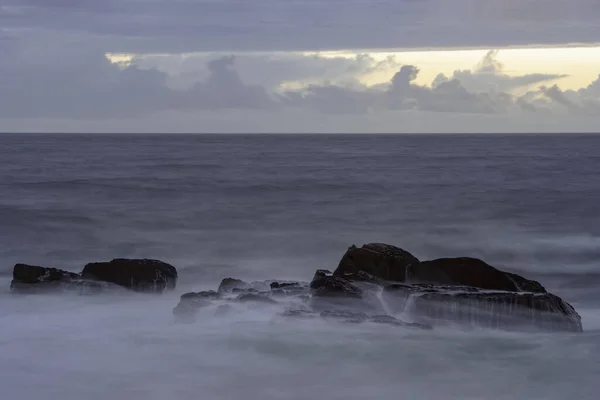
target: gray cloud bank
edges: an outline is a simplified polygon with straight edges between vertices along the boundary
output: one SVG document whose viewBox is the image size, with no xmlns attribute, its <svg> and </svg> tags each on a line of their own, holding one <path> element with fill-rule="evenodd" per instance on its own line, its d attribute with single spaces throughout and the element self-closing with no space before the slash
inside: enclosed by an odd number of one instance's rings
<svg viewBox="0 0 600 400">
<path fill-rule="evenodd" d="M 227 110 L 259 110 L 276 112 L 285 109 L 297 109 L 332 115 L 376 113 L 386 111 L 419 111 L 470 114 L 570 113 L 578 114 L 592 114 L 600 112 L 600 79 L 589 86 L 578 91 L 561 91 L 557 86 L 545 87 L 546 83 L 560 78 L 564 75 L 534 74 L 518 76 L 506 75 L 496 60 L 494 52 L 490 52 L 476 69 L 455 71 L 450 78 L 440 74 L 429 87 L 414 83 L 420 71 L 416 65 L 397 65 L 391 60 L 377 62 L 367 55 L 360 55 L 352 59 L 293 56 L 296 61 L 303 58 L 307 66 L 313 64 L 311 74 L 301 74 L 296 66 L 287 70 L 281 60 L 263 59 L 260 66 L 258 59 L 252 59 L 252 71 L 259 71 L 257 75 L 265 81 L 263 71 L 275 70 L 283 66 L 278 82 L 270 81 L 271 85 L 244 82 L 236 68 L 237 57 L 230 55 L 207 60 L 205 77 L 187 87 L 175 88 L 169 84 L 169 76 L 155 68 L 143 68 L 134 63 L 124 68 L 112 63 L 104 56 L 89 54 L 75 58 L 67 54 L 55 53 L 35 57 L 27 62 L 0 63 L 0 118 L 49 118 L 82 119 L 131 118 L 164 111 Z M 355 79 L 356 75 L 380 69 L 382 62 L 398 70 L 389 82 L 374 86 L 365 86 Z M 279 84 L 288 80 L 300 80 L 318 76 L 321 70 L 337 70 L 341 79 L 332 76 L 317 83 L 309 83 L 293 89 L 278 89 Z M 534 85 L 540 87 L 519 96 L 511 94 L 509 90 Z"/>
<path fill-rule="evenodd" d="M 21 41 L 23 45 L 40 45 L 52 41 L 83 43 L 102 51 L 145 53 L 158 52 L 223 51 L 348 49 L 447 46 L 478 46 L 493 47 L 510 45 L 589 43 L 600 39 L 600 8 L 595 0 L 412 0 L 199 0 L 0 0 L 0 26 L 4 32 L 0 35 Z"/>
</svg>

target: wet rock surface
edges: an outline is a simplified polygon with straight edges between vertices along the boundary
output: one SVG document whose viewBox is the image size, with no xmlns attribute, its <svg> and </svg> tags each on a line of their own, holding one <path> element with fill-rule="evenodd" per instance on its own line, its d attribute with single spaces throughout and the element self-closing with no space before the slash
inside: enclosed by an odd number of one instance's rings
<svg viewBox="0 0 600 400">
<path fill-rule="evenodd" d="M 322 269 L 316 271 L 310 284 L 284 281 L 264 281 L 263 285 L 268 284 L 268 290 L 257 290 L 256 285 L 230 278 L 223 280 L 219 288 L 219 294 L 227 293 L 231 297 L 228 301 L 281 305 L 284 309 L 279 316 L 294 319 L 316 319 L 352 323 L 372 323 L 425 329 L 449 323 L 467 326 L 509 330 L 538 329 L 549 331 L 582 332 L 581 318 L 570 304 L 550 293 L 538 282 L 513 273 L 502 271 L 474 257 L 445 258 L 428 261 L 420 261 L 410 253 L 398 247 L 379 243 L 373 243 L 359 247 L 353 246 L 348 249 L 334 272 Z M 181 301 L 186 301 L 184 294 Z"/>
<path fill-rule="evenodd" d="M 109 262 L 90 263 L 85 266 L 81 275 L 84 279 L 110 282 L 137 292 L 151 292 L 160 293 L 166 290 L 171 290 L 175 288 L 178 276 L 176 268 L 169 264 L 158 260 L 148 259 L 115 259 Z"/>
<path fill-rule="evenodd" d="M 284 280 L 272 280 L 249 282 L 229 277 L 222 280 L 216 291 L 191 292 L 183 294 L 173 312 L 177 320 L 190 322 L 195 320 L 202 310 L 210 308 L 212 315 L 224 315 L 243 307 L 250 309 L 280 307 L 279 315 L 288 318 L 314 318 L 356 323 L 372 323 L 423 328 L 449 323 L 497 329 L 539 329 L 547 331 L 582 332 L 582 319 L 571 305 L 559 297 L 550 293 L 538 282 L 514 273 L 500 270 L 477 258 L 444 258 L 428 261 L 420 261 L 410 253 L 398 247 L 380 243 L 370 243 L 361 247 L 351 246 L 343 256 L 334 273 L 324 269 L 317 270 L 310 283 Z M 95 294 L 123 290 L 158 293 L 175 288 L 178 277 L 175 267 L 161 261 L 149 259 L 115 259 L 111 261 L 87 264 L 80 274 L 53 268 L 23 264 L 14 265 L 11 291 L 15 293 L 35 293 L 70 292 L 80 294 Z"/>
<path fill-rule="evenodd" d="M 22 264 L 16 264 L 13 270 L 13 279 L 11 283 L 11 292 L 25 294 L 44 293 L 58 293 L 65 292 L 81 294 L 94 294 L 117 291 L 124 289 L 140 292 L 160 293 L 166 290 L 175 288 L 177 277 L 177 272 L 175 267 L 161 261 L 144 259 L 116 259 L 109 262 L 93 263 L 86 265 L 80 274 L 52 268 Z"/>
</svg>

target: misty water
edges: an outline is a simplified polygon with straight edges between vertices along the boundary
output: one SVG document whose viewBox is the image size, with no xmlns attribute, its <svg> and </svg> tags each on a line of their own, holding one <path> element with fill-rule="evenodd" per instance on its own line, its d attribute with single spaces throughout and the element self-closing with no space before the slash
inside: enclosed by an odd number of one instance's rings
<svg viewBox="0 0 600 400">
<path fill-rule="evenodd" d="M 597 399 L 600 364 L 600 174 L 600 137 L 572 135 L 463 135 L 345 136 L 0 135 L 0 386 L 2 399 L 359 399 L 376 398 L 445 399 Z M 343 324 L 320 320 L 279 319 L 280 306 L 241 306 L 228 316 L 215 317 L 213 307 L 203 310 L 194 324 L 175 324 L 172 311 L 182 293 L 216 288 L 222 278 L 310 280 L 316 268 L 334 269 L 348 246 L 375 241 L 399 245 L 422 259 L 450 256 L 479 256 L 490 264 L 535 279 L 574 306 L 583 318 L 584 334 L 491 331 L 448 326 L 426 331 L 374 324 Z M 80 272 L 86 263 L 120 257 L 148 257 L 170 262 L 180 270 L 177 290 L 159 296 L 119 293 L 108 296 L 49 295 L 23 296 L 9 293 L 12 268 L 17 261 Z"/>
</svg>

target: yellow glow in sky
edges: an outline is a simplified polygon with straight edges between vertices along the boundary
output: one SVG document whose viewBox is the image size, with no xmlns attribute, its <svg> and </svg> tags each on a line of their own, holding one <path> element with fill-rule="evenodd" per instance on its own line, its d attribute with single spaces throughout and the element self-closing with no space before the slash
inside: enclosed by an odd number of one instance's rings
<svg viewBox="0 0 600 400">
<path fill-rule="evenodd" d="M 563 47 L 504 49 L 500 49 L 495 59 L 503 65 L 502 73 L 512 76 L 540 73 L 544 74 L 569 75 L 552 82 L 544 82 L 544 85 L 550 86 L 556 84 L 564 90 L 569 89 L 577 89 L 588 86 L 592 82 L 597 79 L 600 73 L 600 46 L 592 47 Z M 367 54 L 377 61 L 382 61 L 389 57 L 393 56 L 397 64 L 402 65 L 408 64 L 417 66 L 421 71 L 416 82 L 421 85 L 430 85 L 438 74 L 442 73 L 449 77 L 457 70 L 474 70 L 491 49 L 436 49 L 434 50 L 388 50 L 336 51 L 312 53 L 308 52 L 300 53 L 311 56 L 316 55 L 327 58 L 339 57 L 354 58 L 359 54 Z M 365 84 L 370 85 L 388 82 L 398 68 L 389 68 L 359 78 Z M 136 55 L 110 53 L 105 56 L 112 62 L 123 66 L 129 64 Z"/>
<path fill-rule="evenodd" d="M 503 73 L 514 76 L 538 73 L 560 75 L 565 74 L 570 76 L 552 82 L 547 82 L 546 85 L 558 84 L 562 89 L 578 89 L 586 86 L 598 78 L 600 71 L 600 47 L 569 47 L 567 48 L 537 48 L 501 49 L 496 58 L 503 66 Z M 477 49 L 469 50 L 462 49 L 456 50 L 398 51 L 391 50 L 385 51 L 365 52 L 378 61 L 383 60 L 392 55 L 399 64 L 409 64 L 419 67 L 420 73 L 416 83 L 423 85 L 429 85 L 440 72 L 450 77 L 455 70 L 473 70 L 481 61 L 490 50 L 486 49 Z M 375 84 L 389 81 L 396 71 L 392 70 L 378 73 L 363 78 L 363 82 L 367 84 Z M 340 52 L 329 52 L 311 53 L 326 57 L 343 57 L 354 58 L 357 53 L 353 51 L 344 51 Z"/>
</svg>

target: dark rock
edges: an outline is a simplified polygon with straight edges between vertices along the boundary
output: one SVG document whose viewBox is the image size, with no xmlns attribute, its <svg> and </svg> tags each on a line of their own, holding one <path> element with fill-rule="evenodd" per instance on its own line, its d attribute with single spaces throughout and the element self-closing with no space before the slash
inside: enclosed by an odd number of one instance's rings
<svg viewBox="0 0 600 400">
<path fill-rule="evenodd" d="M 231 293 L 235 294 L 252 293 L 258 293 L 258 290 L 254 289 L 250 287 L 245 289 L 236 287 L 234 287 L 231 291 Z"/>
<path fill-rule="evenodd" d="M 211 291 L 196 292 L 186 293 L 181 296 L 181 300 L 188 299 L 207 299 L 207 300 L 220 298 L 220 294 L 216 292 L 211 290 Z"/>
<path fill-rule="evenodd" d="M 53 268 L 49 268 L 20 264 L 16 264 L 13 270 L 13 278 L 10 288 L 13 293 L 25 294 L 60 293 L 68 293 L 85 295 L 105 292 L 111 290 L 116 290 L 114 286 L 108 283 L 93 281 L 82 279 L 80 275 L 74 273 Z"/>
<path fill-rule="evenodd" d="M 445 285 L 460 285 L 476 287 L 481 289 L 511 291 L 515 292 L 522 291 L 521 285 L 525 288 L 535 292 L 546 293 L 545 289 L 537 282 L 528 280 L 515 274 L 509 274 L 495 268 L 481 260 L 474 258 L 464 257 L 462 258 L 445 258 L 417 263 L 408 267 L 408 276 L 407 281 L 411 283 L 429 283 Z"/>
<path fill-rule="evenodd" d="M 405 281 L 406 270 L 408 266 L 419 262 L 418 259 L 408 252 L 394 246 L 378 243 L 365 244 L 361 249 L 354 246 L 350 247 L 341 260 L 338 267 L 332 275 L 343 277 L 358 273 L 362 271 L 372 276 L 385 281 Z"/>
<path fill-rule="evenodd" d="M 171 265 L 158 260 L 144 259 L 115 259 L 109 262 L 90 263 L 86 265 L 82 273 L 82 277 L 86 279 L 110 282 L 133 290 L 139 292 L 153 292 L 160 293 L 167 289 L 174 289 L 177 281 L 177 270 Z"/>
<path fill-rule="evenodd" d="M 357 286 L 343 278 L 332 276 L 326 276 L 316 275 L 314 280 L 310 283 L 310 288 L 313 296 L 318 297 L 334 297 L 357 298 L 363 298 L 363 291 Z"/>
<path fill-rule="evenodd" d="M 546 289 L 537 281 L 527 279 L 519 275 L 512 273 L 504 272 L 508 277 L 513 280 L 518 290 L 523 292 L 542 293 L 547 293 Z"/>
<path fill-rule="evenodd" d="M 219 293 L 231 292 L 235 289 L 242 289 L 246 290 L 251 288 L 250 284 L 241 280 L 232 278 L 224 278 L 218 288 Z"/>
<path fill-rule="evenodd" d="M 270 288 L 273 289 L 279 289 L 296 287 L 300 287 L 300 283 L 298 282 L 273 282 L 270 284 Z"/>
<path fill-rule="evenodd" d="M 16 264 L 13 270 L 13 280 L 20 283 L 31 284 L 36 284 L 44 282 L 69 282 L 74 279 L 78 279 L 80 275 L 54 268 L 48 268 L 23 264 Z"/>
<path fill-rule="evenodd" d="M 378 297 L 379 286 L 373 290 L 372 285 L 361 282 L 351 282 L 341 277 L 333 275 L 326 275 L 317 273 L 314 280 L 310 283 L 310 289 L 312 296 L 310 300 L 311 306 L 319 311 L 331 309 L 340 309 L 360 311 L 374 311 L 382 308 L 382 304 Z"/>
<path fill-rule="evenodd" d="M 422 285 L 418 286 L 394 284 L 385 288 L 382 297 L 390 309 L 395 312 L 409 312 L 417 321 L 428 322 L 445 321 L 475 326 L 510 330 L 531 328 L 552 331 L 582 332 L 581 318 L 572 306 L 556 296 L 548 293 L 540 293 L 487 291 L 470 287 L 442 286 Z"/>
<path fill-rule="evenodd" d="M 242 302 L 251 302 L 267 304 L 277 304 L 279 303 L 275 300 L 265 295 L 258 294 L 252 293 L 248 293 L 246 294 L 242 294 L 238 296 L 236 300 Z"/>
</svg>

